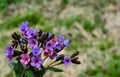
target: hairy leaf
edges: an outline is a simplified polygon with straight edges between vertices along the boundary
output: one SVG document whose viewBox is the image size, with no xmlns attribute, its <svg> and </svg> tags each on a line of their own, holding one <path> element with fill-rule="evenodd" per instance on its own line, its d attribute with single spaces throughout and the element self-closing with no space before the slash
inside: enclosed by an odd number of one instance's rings
<svg viewBox="0 0 120 77">
<path fill-rule="evenodd" d="M 24 69 L 24 68 L 22 64 L 18 62 L 15 66 L 14 70 L 15 70 L 16 77 L 21 77 L 23 73 Z"/>
<path fill-rule="evenodd" d="M 51 67 L 47 69 L 51 70 L 49 71 L 60 72 L 64 72 L 62 69 L 54 67 Z"/>
<path fill-rule="evenodd" d="M 25 76 L 30 77 L 35 77 L 33 71 L 32 70 L 28 70 L 25 72 Z"/>
</svg>

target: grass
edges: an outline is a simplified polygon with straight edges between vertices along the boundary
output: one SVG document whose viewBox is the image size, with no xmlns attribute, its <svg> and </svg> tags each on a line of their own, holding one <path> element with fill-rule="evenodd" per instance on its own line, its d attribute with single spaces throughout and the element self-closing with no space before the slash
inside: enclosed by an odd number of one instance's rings
<svg viewBox="0 0 120 77">
<path fill-rule="evenodd" d="M 112 47 L 113 45 L 114 47 L 114 40 L 112 39 L 103 39 L 100 41 L 99 42 L 97 46 L 100 50 L 105 50 Z"/>
<path fill-rule="evenodd" d="M 104 64 L 106 65 L 100 66 L 99 65 L 94 69 L 89 68 L 86 72 L 86 74 L 90 75 L 88 76 L 102 77 L 119 77 L 120 75 L 119 70 L 120 72 L 120 58 L 119 60 L 120 56 L 113 52 L 114 53 L 111 53 L 112 58 L 108 61 Z"/>
<path fill-rule="evenodd" d="M 119 77 L 120 75 L 119 73 L 120 69 L 120 59 L 119 61 L 120 55 L 113 53 L 115 52 L 109 53 L 105 53 L 110 51 L 107 51 L 112 48 L 116 48 L 115 39 L 115 37 L 109 37 L 105 38 L 101 36 L 101 37 L 94 36 L 92 35 L 95 30 L 100 30 L 103 34 L 103 35 L 107 36 L 109 31 L 105 28 L 105 24 L 106 24 L 105 20 L 103 20 L 103 15 L 105 12 L 104 8 L 111 4 L 115 5 L 116 4 L 116 0 L 112 1 L 114 0 L 87 0 L 79 2 L 79 0 L 74 0 L 76 1 L 70 0 L 63 0 L 59 1 L 61 2 L 60 6 L 57 6 L 58 10 L 59 9 L 56 16 L 53 16 L 53 18 L 49 18 L 48 20 L 46 13 L 40 9 L 30 9 L 24 14 L 19 13 L 15 15 L 14 14 L 9 16 L 5 15 L 5 12 L 10 12 L 6 9 L 12 4 L 22 5 L 21 4 L 22 2 L 26 3 L 27 6 L 23 8 L 28 8 L 29 4 L 30 6 L 32 2 L 28 0 L 22 1 L 24 0 L 0 0 L 0 9 L 2 17 L 0 17 L 0 20 L 2 20 L 2 23 L 0 23 L 0 33 L 2 36 L 0 39 L 0 48 L 3 54 L 4 52 L 4 47 L 11 43 L 10 40 L 11 40 L 10 35 L 7 35 L 8 32 L 10 32 L 10 34 L 12 34 L 10 31 L 16 29 L 16 28 L 19 29 L 19 27 L 22 21 L 26 21 L 27 19 L 30 23 L 30 26 L 39 30 L 39 29 L 43 29 L 43 31 L 53 33 L 54 31 L 55 35 L 61 34 L 66 36 L 70 41 L 71 46 L 65 49 L 68 51 L 70 51 L 69 55 L 73 51 L 79 50 L 81 55 L 84 54 L 89 54 L 87 53 L 93 49 L 91 48 L 95 48 L 96 49 L 95 52 L 99 52 L 104 54 L 105 55 L 109 55 L 110 59 L 105 63 L 107 64 L 98 65 L 98 60 L 95 59 L 98 57 L 93 57 L 90 59 L 91 63 L 93 62 L 96 67 L 97 68 L 89 68 L 86 70 L 82 72 L 78 72 L 75 74 L 79 73 L 79 76 L 77 77 L 84 77 L 88 76 L 88 77 L 92 76 L 97 77 Z M 81 7 L 92 6 L 93 10 L 92 15 L 93 15 L 93 19 L 86 19 L 88 18 L 81 15 L 74 15 L 68 18 L 60 19 L 59 16 L 61 12 L 63 12 L 68 5 L 70 5 L 81 8 Z M 43 0 L 35 0 L 35 3 L 38 8 L 41 7 L 47 10 L 48 6 L 46 9 Z M 85 36 L 81 30 L 77 29 L 75 23 L 79 23 L 81 26 L 89 36 L 87 37 L 83 37 Z M 52 9 L 51 2 L 55 1 L 53 0 L 45 0 L 48 2 L 45 4 L 49 4 L 49 7 Z M 90 56 L 94 56 L 94 55 L 98 56 L 100 54 L 91 53 Z M 64 75 L 60 74 L 56 75 L 59 77 L 65 77 Z M 9 73 L 11 74 L 6 74 L 6 77 L 13 74 Z M 89 38 L 92 37 L 92 40 Z M 70 70 L 74 70 L 75 68 L 74 69 L 70 69 Z M 6 35 L 3 34 L 5 34 L 6 31 Z M 54 19 L 56 20 L 51 20 Z"/>
<path fill-rule="evenodd" d="M 6 36 L 2 37 L 0 40 L 3 40 L 1 41 L 0 42 L 0 49 L 3 50 L 2 52 L 4 52 L 4 49 L 5 47 L 6 46 L 12 42 L 6 40 L 10 40 L 10 37 Z"/>
<path fill-rule="evenodd" d="M 78 22 L 82 20 L 82 17 L 80 16 L 71 16 L 73 17 L 62 19 L 58 19 L 57 24 L 65 26 L 68 28 L 72 27 L 75 22 Z"/>
<path fill-rule="evenodd" d="M 19 26 L 21 23 L 22 22 L 28 20 L 32 26 L 33 25 L 38 24 L 39 21 L 39 24 L 44 25 L 45 23 L 44 19 L 43 19 L 42 15 L 36 13 L 32 11 L 28 11 L 26 14 L 21 16 L 20 14 L 19 16 L 19 14 L 13 17 L 12 16 L 12 20 L 11 17 L 7 19 L 2 23 L 0 25 L 1 29 L 0 27 L 0 31 L 7 29 L 8 30 L 19 27 Z M 9 22 L 8 23 L 8 21 L 9 21 Z"/>
</svg>

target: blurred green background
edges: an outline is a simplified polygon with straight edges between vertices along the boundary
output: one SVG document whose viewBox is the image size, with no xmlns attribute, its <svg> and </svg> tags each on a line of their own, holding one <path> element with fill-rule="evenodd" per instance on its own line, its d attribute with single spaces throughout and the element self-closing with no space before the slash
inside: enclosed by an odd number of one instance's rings
<svg viewBox="0 0 120 77">
<path fill-rule="evenodd" d="M 14 72 L 9 68 L 7 60 L 4 56 L 5 50 L 5 46 L 6 46 L 11 43 L 11 34 L 14 32 L 19 32 L 19 27 L 22 21 L 24 21 L 28 20 L 31 24 L 29 26 L 39 30 L 39 29 L 43 29 L 43 31 L 54 33 L 56 36 L 60 34 L 66 36 L 70 41 L 71 46 L 62 51 L 68 55 L 69 55 L 74 51 L 79 50 L 80 52 L 79 59 L 82 63 L 83 64 L 77 66 L 73 65 L 66 67 L 64 65 L 58 66 L 64 69 L 66 71 L 63 73 L 55 73 L 49 72 L 44 76 L 47 77 L 120 77 L 120 33 L 119 35 L 120 29 L 120 0 L 0 0 L 0 77 L 14 77 Z"/>
</svg>

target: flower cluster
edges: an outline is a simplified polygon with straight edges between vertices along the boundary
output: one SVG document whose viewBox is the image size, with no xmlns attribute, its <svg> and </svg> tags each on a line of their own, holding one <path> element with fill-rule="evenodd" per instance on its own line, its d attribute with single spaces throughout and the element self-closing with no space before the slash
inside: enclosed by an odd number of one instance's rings
<svg viewBox="0 0 120 77">
<path fill-rule="evenodd" d="M 79 53 L 78 51 L 74 52 L 71 56 L 72 57 L 65 57 L 65 55 L 63 54 L 59 54 L 59 52 L 63 50 L 65 47 L 70 46 L 69 41 L 69 40 L 65 38 L 65 36 L 58 35 L 60 36 L 56 37 L 55 38 L 54 34 L 46 33 L 48 32 L 43 32 L 42 30 L 38 31 L 32 28 L 30 28 L 28 27 L 29 23 L 27 20 L 26 22 L 22 22 L 22 23 L 19 30 L 21 34 L 22 35 L 18 35 L 18 34 L 14 32 L 12 35 L 13 40 L 11 45 L 10 45 L 6 47 L 6 51 L 5 55 L 9 60 L 10 61 L 16 60 L 24 66 L 29 66 L 30 68 L 28 69 L 34 68 L 38 69 L 42 69 L 45 68 L 44 63 L 44 62 L 47 58 L 51 58 L 50 59 L 55 61 L 46 67 L 47 70 L 47 68 L 51 66 L 51 67 L 54 66 L 62 64 L 69 65 L 72 63 L 76 64 L 80 64 L 80 61 L 78 61 L 78 57 L 76 57 Z M 55 64 L 53 63 L 57 62 L 57 64 Z M 14 59 L 12 58 L 16 58 Z"/>
</svg>

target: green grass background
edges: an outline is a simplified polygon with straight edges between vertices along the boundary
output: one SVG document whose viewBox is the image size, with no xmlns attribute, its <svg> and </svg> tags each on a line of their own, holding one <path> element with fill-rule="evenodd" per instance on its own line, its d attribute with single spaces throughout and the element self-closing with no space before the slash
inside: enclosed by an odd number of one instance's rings
<svg viewBox="0 0 120 77">
<path fill-rule="evenodd" d="M 43 31 L 48 32 L 54 33 L 57 37 L 59 34 L 64 35 L 70 40 L 70 47 L 66 48 L 65 51 L 67 55 L 69 55 L 74 51 L 79 50 L 80 52 L 80 59 L 82 63 L 81 65 L 77 66 L 71 65 L 69 70 L 68 74 L 58 73 L 57 72 L 54 76 L 53 73 L 49 72 L 45 77 L 74 77 L 69 72 L 71 72 L 76 71 L 76 67 L 77 67 L 76 77 L 120 77 L 120 57 L 119 52 L 120 44 L 118 40 L 115 39 L 118 37 L 113 37 L 111 33 L 110 35 L 110 30 L 106 28 L 107 18 L 104 18 L 104 14 L 106 14 L 107 8 L 108 10 L 110 6 L 114 6 L 116 9 L 118 5 L 119 0 L 0 0 L 0 52 L 1 56 L 0 63 L 0 69 L 1 73 L 0 77 L 13 77 L 14 75 L 13 70 L 11 70 L 10 69 L 4 56 L 5 51 L 4 47 L 11 43 L 11 34 L 16 31 L 18 32 L 21 22 L 28 20 L 30 23 L 29 27 L 32 27 L 39 30 L 39 29 L 43 29 Z M 113 9 L 112 12 L 118 12 L 112 8 L 109 10 Z M 5 72 L 5 70 L 7 70 L 9 69 L 11 71 Z M 4 70 L 3 66 L 6 67 Z M 115 35 L 118 36 L 118 34 Z M 110 22 L 112 21 L 107 21 Z"/>
</svg>

